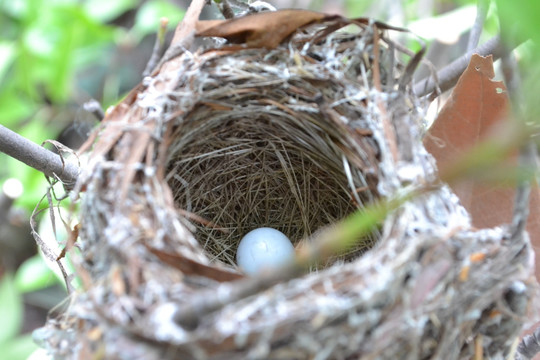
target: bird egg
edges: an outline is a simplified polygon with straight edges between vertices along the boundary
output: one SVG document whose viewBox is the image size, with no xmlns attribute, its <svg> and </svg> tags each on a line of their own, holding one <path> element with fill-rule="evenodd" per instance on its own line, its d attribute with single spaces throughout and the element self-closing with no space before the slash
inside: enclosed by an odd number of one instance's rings
<svg viewBox="0 0 540 360">
<path fill-rule="evenodd" d="M 276 268 L 285 264 L 293 260 L 295 255 L 295 250 L 290 240 L 281 232 L 272 228 L 264 227 L 255 229 L 251 231 L 243 237 L 239 244 L 237 251 L 237 263 L 242 270 L 249 275 L 253 275 L 258 273 L 264 269 Z"/>
</svg>

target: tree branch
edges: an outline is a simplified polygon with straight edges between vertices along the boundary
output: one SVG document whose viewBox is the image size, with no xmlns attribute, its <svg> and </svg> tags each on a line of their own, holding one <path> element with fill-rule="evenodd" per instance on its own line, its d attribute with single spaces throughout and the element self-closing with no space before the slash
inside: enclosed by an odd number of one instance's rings
<svg viewBox="0 0 540 360">
<path fill-rule="evenodd" d="M 530 360 L 534 358 L 540 351 L 540 326 L 531 334 L 524 337 L 518 347 L 517 351 L 516 360 Z"/>
<path fill-rule="evenodd" d="M 477 13 L 476 17 L 475 22 L 470 32 L 469 38 L 468 40 L 467 51 L 471 51 L 475 49 L 478 45 L 479 41 L 482 31 L 485 20 L 486 19 L 490 4 L 490 0 L 477 0 Z"/>
<path fill-rule="evenodd" d="M 472 51 L 467 52 L 467 53 L 454 61 L 437 72 L 438 82 L 431 76 L 417 82 L 414 86 L 415 93 L 419 96 L 425 96 L 435 91 L 438 85 L 442 93 L 454 86 L 461 75 L 468 65 L 470 59 L 472 54 L 476 53 L 480 55 L 485 56 L 492 54 L 494 58 L 494 60 L 499 58 L 503 55 L 504 51 L 503 47 L 501 46 L 500 37 L 498 36 L 492 38 Z M 433 99 L 439 95 L 437 92 L 431 95 Z"/>
<path fill-rule="evenodd" d="M 71 189 L 76 181 L 79 173 L 79 169 L 76 165 L 64 161 L 62 157 L 34 143 L 1 125 L 0 126 L 0 151 L 26 164 L 31 167 L 40 171 L 50 177 L 56 178 L 66 185 L 66 188 Z"/>
</svg>

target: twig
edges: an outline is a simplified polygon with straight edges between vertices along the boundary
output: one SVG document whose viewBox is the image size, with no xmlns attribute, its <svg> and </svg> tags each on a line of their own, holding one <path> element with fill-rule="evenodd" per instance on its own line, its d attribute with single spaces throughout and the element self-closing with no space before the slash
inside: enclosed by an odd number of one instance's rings
<svg viewBox="0 0 540 360">
<path fill-rule="evenodd" d="M 100 123 L 104 118 L 105 116 L 105 113 L 103 109 L 98 101 L 94 99 L 91 99 L 83 104 L 83 108 L 84 110 L 93 114 Z"/>
<path fill-rule="evenodd" d="M 0 126 L 0 151 L 28 165 L 29 166 L 42 172 L 49 177 L 57 178 L 65 184 L 68 189 L 72 188 L 77 179 L 79 172 L 79 168 L 74 164 L 65 162 L 62 157 L 34 143 L 1 125 Z"/>
<path fill-rule="evenodd" d="M 235 16 L 234 12 L 228 0 L 222 0 L 220 5 L 219 3 L 218 6 L 218 7 L 225 19 L 231 19 L 235 17 Z M 246 3 L 246 7 L 247 9 L 247 5 Z"/>
<path fill-rule="evenodd" d="M 476 53 L 483 56 L 493 54 L 494 60 L 499 58 L 503 55 L 504 51 L 501 45 L 500 38 L 501 37 L 497 36 L 457 59 L 437 72 L 438 84 L 442 93 L 454 86 L 461 75 L 466 68 L 473 53 Z M 436 83 L 433 77 L 429 76 L 424 79 L 417 82 L 414 86 L 415 93 L 419 96 L 424 96 L 432 93 L 436 88 Z M 432 100 L 440 94 L 434 93 L 430 97 Z"/>
<path fill-rule="evenodd" d="M 512 239 L 519 239 L 525 230 L 529 213 L 529 207 L 531 188 L 531 182 L 534 175 L 527 177 L 518 184 L 515 195 L 512 224 Z M 519 105 L 522 99 L 522 82 L 518 66 L 515 58 L 511 52 L 508 44 L 504 43 L 501 47 L 503 48 L 503 55 L 501 59 L 504 77 L 506 86 L 506 90 L 515 109 L 520 109 Z M 519 167 L 535 174 L 537 170 L 536 165 L 536 159 L 537 155 L 536 146 L 531 140 L 527 139 L 521 146 L 519 157 Z M 518 114 L 515 118 L 514 122 L 522 122 L 523 117 Z M 522 123 L 516 123 L 515 126 L 522 127 Z M 501 30 L 506 31 L 503 27 Z"/>
<path fill-rule="evenodd" d="M 177 27 L 171 43 L 169 47 L 156 67 L 155 66 L 154 73 L 166 62 L 185 52 L 191 45 L 193 41 L 196 25 L 203 7 L 206 3 L 206 0 L 193 0 L 187 10 L 183 20 Z"/>
<path fill-rule="evenodd" d="M 525 230 L 529 213 L 529 204 L 531 188 L 531 180 L 529 179 L 520 182 L 517 187 L 515 197 L 512 224 L 512 239 L 519 239 Z M 531 140 L 522 147 L 519 156 L 520 168 L 536 171 L 536 146 Z"/>
<path fill-rule="evenodd" d="M 144 78 L 145 77 L 151 74 L 156 67 L 159 62 L 161 54 L 163 53 L 165 42 L 165 36 L 167 28 L 169 21 L 167 18 L 161 18 L 160 22 L 160 26 L 156 35 L 156 38 L 152 52 L 152 54 L 147 64 L 145 69 L 142 74 Z"/>
<path fill-rule="evenodd" d="M 524 337 L 519 345 L 517 349 L 516 360 L 530 360 L 534 358 L 536 354 L 540 353 L 540 327 L 537 327 L 533 333 Z"/>
<path fill-rule="evenodd" d="M 205 0 L 193 0 L 187 10 L 183 20 L 176 29 L 173 39 L 171 43 L 171 48 L 175 43 L 183 41 L 191 35 L 194 31 L 201 12 L 206 2 Z"/>
<path fill-rule="evenodd" d="M 473 51 L 478 45 L 479 41 L 482 31 L 485 20 L 486 19 L 488 10 L 489 10 L 490 0 L 478 0 L 477 5 L 477 12 L 475 21 L 470 33 L 467 48 L 467 52 Z"/>
</svg>

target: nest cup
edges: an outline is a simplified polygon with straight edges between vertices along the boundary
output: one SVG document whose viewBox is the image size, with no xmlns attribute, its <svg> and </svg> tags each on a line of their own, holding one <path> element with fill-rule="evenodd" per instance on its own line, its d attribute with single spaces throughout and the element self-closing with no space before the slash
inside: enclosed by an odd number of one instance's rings
<svg viewBox="0 0 540 360">
<path fill-rule="evenodd" d="M 279 48 L 268 53 L 256 49 L 211 56 L 185 83 L 197 81 L 201 94 L 191 111 L 183 116 L 173 133 L 168 151 L 166 179 L 173 192 L 176 206 L 196 227 L 195 236 L 211 260 L 234 266 L 237 245 L 245 234 L 258 227 L 271 227 L 284 232 L 296 246 L 322 228 L 340 220 L 374 199 L 377 195 L 379 149 L 373 136 L 370 104 L 365 100 L 370 91 L 372 35 L 367 29 L 354 34 L 332 34 L 325 42 L 304 47 L 301 39 L 293 38 L 289 49 Z M 354 259 L 373 245 L 378 235 L 374 233 L 358 241 L 357 245 L 338 258 L 345 260 Z M 394 55 L 383 45 L 380 56 L 384 59 Z M 384 73 L 396 75 L 395 69 L 383 69 Z M 306 60 L 299 61 L 301 52 Z"/>
</svg>

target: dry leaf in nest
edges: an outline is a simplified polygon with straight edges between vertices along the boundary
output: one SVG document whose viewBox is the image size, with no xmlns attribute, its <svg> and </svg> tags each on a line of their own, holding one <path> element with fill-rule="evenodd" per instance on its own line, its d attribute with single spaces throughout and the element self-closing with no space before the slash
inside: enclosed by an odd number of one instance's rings
<svg viewBox="0 0 540 360">
<path fill-rule="evenodd" d="M 367 18 L 348 19 L 338 15 L 333 15 L 301 9 L 287 9 L 268 12 L 258 13 L 225 20 L 210 20 L 198 21 L 195 26 L 197 37 L 223 37 L 233 44 L 242 44 L 246 48 L 262 48 L 273 49 L 300 29 L 309 25 L 325 22 L 329 24 L 312 40 L 320 40 L 329 34 L 345 26 L 353 24 L 360 26 L 372 25 L 379 29 L 408 32 L 406 29 L 388 25 L 382 22 Z M 423 50 L 417 54 L 419 59 L 423 53 Z M 411 64 L 417 65 L 413 60 Z"/>
<path fill-rule="evenodd" d="M 196 36 L 209 37 L 221 37 L 225 38 L 234 44 L 244 44 L 248 47 L 252 47 L 272 49 L 278 46 L 284 39 L 288 37 L 299 28 L 313 23 L 341 18 L 336 15 L 329 15 L 322 13 L 305 10 L 294 9 L 271 12 L 265 12 L 227 20 L 219 20 L 199 21 L 196 27 L 197 31 Z"/>
</svg>

